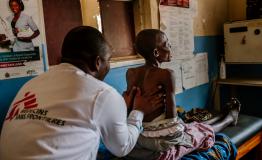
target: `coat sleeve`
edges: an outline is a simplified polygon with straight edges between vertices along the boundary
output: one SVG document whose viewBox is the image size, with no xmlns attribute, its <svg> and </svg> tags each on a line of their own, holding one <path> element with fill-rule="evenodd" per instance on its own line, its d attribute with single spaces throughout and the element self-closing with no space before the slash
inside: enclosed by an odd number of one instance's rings
<svg viewBox="0 0 262 160">
<path fill-rule="evenodd" d="M 94 112 L 94 119 L 97 124 L 100 131 L 102 140 L 107 148 L 110 152 L 119 157 L 125 156 L 132 150 L 136 143 L 142 127 L 143 113 L 139 111 L 134 110 L 130 113 L 127 119 L 127 109 L 126 104 L 124 100 L 121 95 L 116 92 L 118 91 L 112 90 L 106 90 L 97 97 L 95 103 Z"/>
</svg>

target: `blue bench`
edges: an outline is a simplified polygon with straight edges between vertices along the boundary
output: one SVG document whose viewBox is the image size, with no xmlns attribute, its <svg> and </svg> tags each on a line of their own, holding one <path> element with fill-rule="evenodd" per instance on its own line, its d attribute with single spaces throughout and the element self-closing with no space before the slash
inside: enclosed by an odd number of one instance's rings
<svg viewBox="0 0 262 160">
<path fill-rule="evenodd" d="M 230 137 L 232 141 L 237 147 L 238 149 L 237 160 L 244 156 L 245 155 L 250 151 L 256 147 L 258 146 L 258 154 L 260 154 L 259 160 L 260 159 L 262 159 L 261 155 L 262 149 L 262 119 L 260 118 L 246 115 L 240 114 L 238 124 L 235 126 L 230 126 L 221 131 Z"/>
</svg>

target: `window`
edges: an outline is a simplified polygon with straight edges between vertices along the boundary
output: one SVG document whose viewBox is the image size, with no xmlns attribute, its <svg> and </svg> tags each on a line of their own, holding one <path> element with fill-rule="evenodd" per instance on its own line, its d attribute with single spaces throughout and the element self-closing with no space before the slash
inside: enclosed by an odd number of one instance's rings
<svg viewBox="0 0 262 160">
<path fill-rule="evenodd" d="M 72 28 L 76 26 L 82 25 L 81 6 L 79 1 L 75 0 L 44 0 L 42 1 L 43 5 L 45 27 L 47 46 L 47 51 L 48 55 L 49 65 L 53 65 L 58 64 L 61 56 L 61 50 L 62 44 L 64 37 L 68 31 Z"/>
<path fill-rule="evenodd" d="M 112 46 L 113 50 L 113 60 L 120 61 L 139 58 L 139 56 L 135 53 L 134 48 L 135 35 L 141 30 L 145 28 L 159 28 L 159 22 L 158 5 L 159 1 L 157 0 L 154 1 L 150 0 L 100 0 L 99 4 L 101 16 L 102 26 L 103 33 L 108 41 Z"/>
<path fill-rule="evenodd" d="M 134 55 L 135 54 L 133 46 L 134 41 L 135 37 L 134 21 L 133 8 L 133 2 L 131 1 L 124 1 L 104 0 L 100 0 L 99 3 L 101 15 L 102 26 L 102 30 L 105 37 L 113 49 L 113 53 L 112 58 Z"/>
<path fill-rule="evenodd" d="M 145 28 L 159 28 L 158 21 L 158 2 L 150 0 L 79 0 L 43 0 L 44 17 L 45 21 L 46 35 L 49 64 L 52 65 L 58 64 L 61 56 L 61 47 L 64 36 L 73 27 L 81 25 L 87 25 L 95 27 L 99 29 L 99 23 L 100 25 L 99 17 L 101 17 L 102 31 L 106 38 L 113 48 L 113 61 L 124 61 L 138 58 L 134 51 L 133 45 L 134 43 L 136 33 Z"/>
</svg>

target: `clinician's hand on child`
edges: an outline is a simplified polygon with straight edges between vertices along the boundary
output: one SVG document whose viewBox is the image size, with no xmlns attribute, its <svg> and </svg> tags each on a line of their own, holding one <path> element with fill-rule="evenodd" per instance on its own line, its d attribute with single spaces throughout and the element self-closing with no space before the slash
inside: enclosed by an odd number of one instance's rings
<svg viewBox="0 0 262 160">
<path fill-rule="evenodd" d="M 162 86 L 158 86 L 159 87 L 154 89 L 150 92 L 147 92 L 150 94 L 144 94 L 142 93 L 140 88 L 138 87 L 132 87 L 132 88 L 129 92 L 125 91 L 123 94 L 123 96 L 127 105 L 127 107 L 128 111 L 134 110 L 138 110 L 143 112 L 145 116 L 148 115 L 153 112 L 160 109 L 161 106 L 164 110 L 163 105 L 164 102 L 165 104 L 165 94 L 162 89 Z"/>
</svg>

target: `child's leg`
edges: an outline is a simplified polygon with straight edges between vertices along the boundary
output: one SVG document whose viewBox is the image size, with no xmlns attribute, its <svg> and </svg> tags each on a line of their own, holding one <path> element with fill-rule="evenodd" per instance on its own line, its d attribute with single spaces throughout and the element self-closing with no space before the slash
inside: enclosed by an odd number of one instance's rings
<svg viewBox="0 0 262 160">
<path fill-rule="evenodd" d="M 236 108 L 232 108 L 234 109 L 231 109 L 225 118 L 220 121 L 216 123 L 211 125 L 213 128 L 215 132 L 219 132 L 220 131 L 231 124 L 236 125 L 238 120 L 238 117 L 240 110 Z"/>
<path fill-rule="evenodd" d="M 218 115 L 206 121 L 201 122 L 205 124 L 211 125 L 217 122 L 223 118 L 225 116 L 221 114 Z"/>
</svg>

